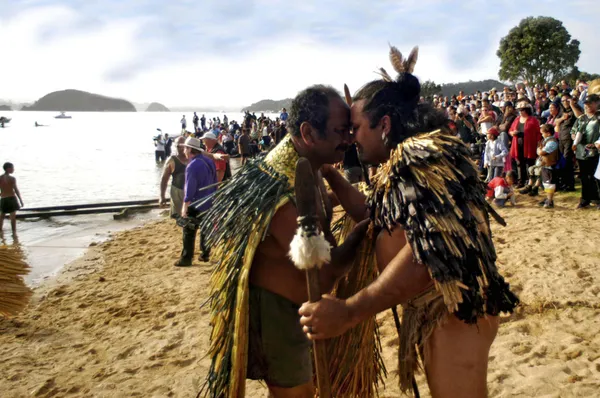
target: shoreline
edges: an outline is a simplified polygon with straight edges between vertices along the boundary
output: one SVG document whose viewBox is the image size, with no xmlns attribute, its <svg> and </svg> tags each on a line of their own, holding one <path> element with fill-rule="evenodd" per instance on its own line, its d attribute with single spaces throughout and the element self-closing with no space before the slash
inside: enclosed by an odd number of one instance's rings
<svg viewBox="0 0 600 398">
<path fill-rule="evenodd" d="M 81 257 L 67 265 L 59 275 L 36 288 L 32 302 L 22 314 L 12 320 L 0 319 L 0 396 L 23 397 L 83 396 L 106 397 L 158 396 L 194 397 L 201 387 L 210 363 L 207 353 L 210 331 L 208 309 L 200 307 L 206 299 L 212 265 L 196 261 L 188 268 L 173 267 L 181 248 L 181 230 L 169 218 L 117 233 L 109 240 L 91 248 Z M 596 337 L 600 316 L 600 248 L 592 238 L 600 233 L 600 212 L 592 210 L 574 211 L 571 198 L 557 196 L 556 208 L 550 211 L 538 208 L 535 198 L 519 197 L 519 207 L 499 209 L 509 225 L 504 228 L 492 222 L 499 267 L 523 303 L 513 315 L 502 318 L 500 331 L 491 351 L 488 378 L 490 396 L 593 396 L 600 387 L 600 338 Z M 392 314 L 388 311 L 379 315 L 383 357 L 388 370 L 385 390 L 379 390 L 382 398 L 400 396 L 397 377 L 397 338 Z M 267 397 L 266 387 L 257 382 L 248 382 L 246 397 Z M 423 397 L 429 396 L 423 374 L 416 379 Z"/>
</svg>

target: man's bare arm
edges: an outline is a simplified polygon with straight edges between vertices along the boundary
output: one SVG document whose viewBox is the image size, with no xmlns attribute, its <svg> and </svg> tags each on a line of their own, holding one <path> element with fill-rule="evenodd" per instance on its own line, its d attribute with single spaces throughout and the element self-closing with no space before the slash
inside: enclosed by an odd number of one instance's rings
<svg viewBox="0 0 600 398">
<path fill-rule="evenodd" d="M 404 230 L 397 228 L 390 234 L 384 234 L 379 238 L 377 244 L 378 248 L 377 254 L 385 268 L 378 278 L 370 285 L 347 300 L 351 316 L 351 322 L 355 324 L 376 314 L 399 304 L 404 304 L 423 290 L 432 281 L 427 268 L 422 264 L 415 262 L 411 246 L 407 243 L 394 257 L 387 261 L 390 256 L 381 252 L 386 248 L 393 247 L 407 241 Z"/>
<path fill-rule="evenodd" d="M 332 203 L 339 203 L 355 222 L 359 222 L 367 218 L 366 196 L 348 182 L 336 169 L 329 165 L 327 165 L 321 170 L 324 177 L 335 194 L 335 198 L 332 198 Z"/>
<path fill-rule="evenodd" d="M 174 160 L 170 159 L 165 166 L 164 166 L 160 184 L 160 197 L 159 202 L 162 204 L 166 199 L 165 194 L 166 196 L 166 190 L 168 185 L 168 181 L 173 172 L 172 165 L 173 165 L 173 161 Z"/>
<path fill-rule="evenodd" d="M 350 328 L 382 311 L 408 301 L 419 293 L 431 283 L 429 272 L 425 266 L 414 262 L 411 248 L 407 243 L 388 263 L 387 258 L 392 256 L 393 250 L 381 250 L 381 248 L 397 247 L 405 242 L 404 232 L 399 228 L 390 235 L 382 236 L 377 241 L 377 254 L 381 259 L 382 265 L 387 265 L 376 281 L 347 300 L 340 300 L 325 294 L 320 302 L 313 303 L 304 303 L 299 311 L 304 329 L 310 339 L 323 339 L 338 336 Z"/>
</svg>

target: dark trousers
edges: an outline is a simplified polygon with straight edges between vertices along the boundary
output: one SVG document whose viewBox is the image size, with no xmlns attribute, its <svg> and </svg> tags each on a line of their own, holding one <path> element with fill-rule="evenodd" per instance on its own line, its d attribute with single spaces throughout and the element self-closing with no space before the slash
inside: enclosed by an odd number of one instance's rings
<svg viewBox="0 0 600 398">
<path fill-rule="evenodd" d="M 574 156 L 574 153 L 572 149 L 573 142 L 570 138 L 569 140 L 559 140 L 559 149 L 565 160 L 565 167 L 561 170 L 559 174 L 559 185 L 563 188 L 570 189 L 574 189 L 574 164 L 573 160 Z"/>
<path fill-rule="evenodd" d="M 535 159 L 522 158 L 522 153 L 523 149 L 519 147 L 519 153 L 521 160 L 512 159 L 512 168 L 517 171 L 519 184 L 527 185 L 528 181 L 528 169 L 535 164 Z"/>
<path fill-rule="evenodd" d="M 156 162 L 164 162 L 166 158 L 165 155 L 165 151 L 155 151 L 155 158 Z"/>
<path fill-rule="evenodd" d="M 183 228 L 183 248 L 181 252 L 181 260 L 186 262 L 190 262 L 193 260 L 195 243 L 198 227 L 190 225 Z M 210 253 L 209 249 L 206 245 L 205 238 L 201 230 L 200 235 L 199 247 L 203 257 L 208 257 Z M 188 211 L 190 217 L 197 217 L 200 222 L 202 220 L 202 216 L 197 216 L 194 210 L 191 207 Z"/>
<path fill-rule="evenodd" d="M 582 184 L 581 200 L 587 202 L 600 200 L 598 181 L 594 176 L 600 157 L 596 156 L 591 158 L 587 158 L 583 160 L 578 159 L 578 161 L 580 172 L 580 177 Z"/>
</svg>

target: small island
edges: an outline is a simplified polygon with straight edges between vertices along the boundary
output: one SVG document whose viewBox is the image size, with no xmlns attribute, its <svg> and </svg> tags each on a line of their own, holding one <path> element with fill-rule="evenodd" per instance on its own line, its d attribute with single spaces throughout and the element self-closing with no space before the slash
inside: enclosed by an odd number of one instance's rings
<svg viewBox="0 0 600 398">
<path fill-rule="evenodd" d="M 108 97 L 82 91 L 69 89 L 69 90 L 58 91 L 50 93 L 41 98 L 32 105 L 23 107 L 22 111 L 71 111 L 94 112 L 136 112 L 134 105 L 126 100 Z"/>
<path fill-rule="evenodd" d="M 288 99 L 278 100 L 262 100 L 251 105 L 249 107 L 243 108 L 241 112 L 259 112 L 276 113 L 280 112 L 282 108 L 290 109 L 289 108 L 293 99 L 289 98 Z"/>
<path fill-rule="evenodd" d="M 162 104 L 156 102 L 152 102 L 148 107 L 146 110 L 146 112 L 170 112 L 170 111 L 167 107 Z"/>
<path fill-rule="evenodd" d="M 0 111 L 12 111 L 12 110 L 11 106 L 7 105 L 0 105 Z"/>
</svg>

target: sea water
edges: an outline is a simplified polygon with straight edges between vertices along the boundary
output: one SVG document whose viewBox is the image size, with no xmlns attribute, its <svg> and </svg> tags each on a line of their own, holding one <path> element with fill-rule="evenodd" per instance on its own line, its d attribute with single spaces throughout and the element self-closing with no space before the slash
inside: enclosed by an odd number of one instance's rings
<svg viewBox="0 0 600 398">
<path fill-rule="evenodd" d="M 15 176 L 26 208 L 148 199 L 158 199 L 162 164 L 155 163 L 153 138 L 159 133 L 158 129 L 174 138 L 181 133 L 182 112 L 137 113 L 105 112 L 67 112 L 73 119 L 55 119 L 57 112 L 0 112 L 0 116 L 12 118 L 5 128 L 0 128 L 0 164 L 9 161 L 15 165 Z M 126 221 L 113 221 L 112 214 L 84 215 L 69 217 L 58 217 L 46 220 L 18 221 L 18 242 L 24 250 L 33 269 L 27 279 L 29 283 L 35 284 L 57 272 L 64 264 L 73 260 L 82 254 L 92 241 L 106 240 L 111 232 L 133 227 L 158 216 L 159 210 L 135 215 Z M 0 243 L 13 244 L 9 223 L 6 219 Z M 241 124 L 243 113 L 226 113 L 229 121 L 236 120 Z M 193 131 L 193 112 L 185 112 L 188 130 Z M 223 113 L 204 113 L 207 120 L 217 116 L 223 119 Z M 35 128 L 35 122 L 44 126 Z"/>
</svg>

